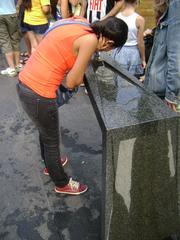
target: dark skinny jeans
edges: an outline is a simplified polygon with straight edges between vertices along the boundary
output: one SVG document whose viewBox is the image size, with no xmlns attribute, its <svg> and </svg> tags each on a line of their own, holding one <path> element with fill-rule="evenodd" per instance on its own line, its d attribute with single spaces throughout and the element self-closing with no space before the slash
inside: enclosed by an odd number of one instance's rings
<svg viewBox="0 0 180 240">
<path fill-rule="evenodd" d="M 17 91 L 23 108 L 33 122 L 36 126 L 39 132 L 39 136 L 41 152 L 41 156 L 43 159 L 48 170 L 50 177 L 57 187 L 63 187 L 70 181 L 64 170 L 59 159 L 60 159 L 59 142 L 59 125 L 58 108 L 56 103 L 56 99 L 51 99 L 42 97 L 30 89 L 20 82 L 17 85 Z"/>
</svg>

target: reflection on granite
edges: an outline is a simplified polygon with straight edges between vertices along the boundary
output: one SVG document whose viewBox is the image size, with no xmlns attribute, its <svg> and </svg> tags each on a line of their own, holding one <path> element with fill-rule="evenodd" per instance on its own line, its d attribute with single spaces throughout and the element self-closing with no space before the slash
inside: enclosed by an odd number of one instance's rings
<svg viewBox="0 0 180 240">
<path fill-rule="evenodd" d="M 179 171 L 176 170 L 179 165 L 179 147 L 178 143 L 179 139 L 178 133 L 179 129 L 178 122 L 178 115 L 170 110 L 157 96 L 145 89 L 143 85 L 136 79 L 123 70 L 112 60 L 105 55 L 102 62 L 93 61 L 89 67 L 86 74 L 86 86 L 89 92 L 90 98 L 103 133 L 103 168 L 102 218 L 102 240 L 164 240 L 173 234 L 177 234 L 180 229 L 178 205 Z"/>
</svg>

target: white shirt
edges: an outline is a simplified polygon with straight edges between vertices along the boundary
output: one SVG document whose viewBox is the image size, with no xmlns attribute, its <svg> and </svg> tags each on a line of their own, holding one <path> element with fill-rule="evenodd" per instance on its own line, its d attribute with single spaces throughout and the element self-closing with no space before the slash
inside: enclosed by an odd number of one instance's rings
<svg viewBox="0 0 180 240">
<path fill-rule="evenodd" d="M 16 9 L 14 0 L 0 0 L 0 15 L 14 14 L 16 13 Z"/>
<path fill-rule="evenodd" d="M 118 18 L 123 20 L 128 26 L 128 38 L 125 44 L 123 45 L 126 46 L 136 46 L 137 44 L 137 34 L 138 30 L 136 24 L 136 20 L 137 16 L 140 16 L 136 13 L 134 13 L 129 16 L 125 16 L 120 12 L 115 16 Z"/>
</svg>

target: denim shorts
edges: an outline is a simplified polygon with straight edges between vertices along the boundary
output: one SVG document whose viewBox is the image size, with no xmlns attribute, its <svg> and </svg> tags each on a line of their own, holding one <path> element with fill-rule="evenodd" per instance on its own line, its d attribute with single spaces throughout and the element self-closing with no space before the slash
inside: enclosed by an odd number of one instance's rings
<svg viewBox="0 0 180 240">
<path fill-rule="evenodd" d="M 118 62 L 121 66 L 127 70 L 133 75 L 139 75 L 143 74 L 143 68 L 141 62 L 140 54 L 137 46 L 123 46 L 121 49 L 117 48 L 112 51 L 112 56 L 114 60 Z"/>
<path fill-rule="evenodd" d="M 37 25 L 31 25 L 23 22 L 22 24 L 21 22 L 21 29 L 22 33 L 25 33 L 29 31 L 32 31 L 36 34 L 40 34 L 40 35 L 44 34 L 49 27 L 49 26 L 48 22 L 47 24 Z"/>
</svg>

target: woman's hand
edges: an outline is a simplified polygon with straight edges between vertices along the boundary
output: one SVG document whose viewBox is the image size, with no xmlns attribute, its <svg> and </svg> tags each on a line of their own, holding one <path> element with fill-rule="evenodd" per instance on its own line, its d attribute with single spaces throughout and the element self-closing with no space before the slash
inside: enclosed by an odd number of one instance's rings
<svg viewBox="0 0 180 240">
<path fill-rule="evenodd" d="M 43 7 L 42 5 L 42 10 L 45 15 L 48 15 L 51 11 L 51 6 L 49 5 L 44 5 Z"/>
<path fill-rule="evenodd" d="M 152 35 L 153 34 L 153 30 L 151 29 L 146 29 L 143 34 L 144 36 L 145 37 L 149 35 Z"/>
<path fill-rule="evenodd" d="M 176 112 L 176 104 L 168 102 L 166 99 L 165 102 L 169 108 L 170 108 L 174 111 Z"/>
<path fill-rule="evenodd" d="M 142 60 L 142 66 L 144 70 L 146 67 L 146 61 L 144 60 Z"/>
<path fill-rule="evenodd" d="M 102 48 L 104 45 L 106 41 L 105 37 L 101 37 L 103 36 L 101 34 L 98 40 L 98 45 L 97 50 L 103 49 Z"/>
<path fill-rule="evenodd" d="M 98 44 L 97 49 L 99 51 L 108 51 L 112 50 L 114 43 L 114 41 L 107 39 L 109 38 L 103 37 L 101 34 L 98 40 Z"/>
</svg>

